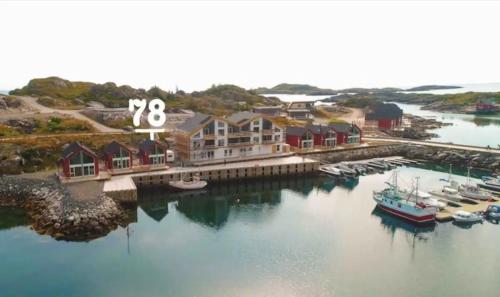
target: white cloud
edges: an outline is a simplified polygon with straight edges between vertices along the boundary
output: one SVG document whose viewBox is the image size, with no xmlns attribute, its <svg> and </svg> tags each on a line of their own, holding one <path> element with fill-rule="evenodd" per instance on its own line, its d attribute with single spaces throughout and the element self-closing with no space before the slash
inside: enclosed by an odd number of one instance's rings
<svg viewBox="0 0 500 297">
<path fill-rule="evenodd" d="M 103 82 L 110 81 L 145 88 L 155 84 L 172 90 L 176 86 L 186 90 L 204 89 L 214 83 L 232 83 L 246 87 L 269 86 L 282 82 L 305 83 L 334 88 L 362 86 L 398 86 L 434 83 L 470 83 L 500 81 L 498 69 L 500 69 L 498 29 L 500 25 L 500 4 L 491 2 L 314 2 L 207 2 L 111 2 L 71 3 L 38 1 L 29 3 L 0 3 L 2 36 L 3 43 L 0 47 L 0 89 L 23 86 L 30 78 L 55 75 L 70 79 Z"/>
</svg>

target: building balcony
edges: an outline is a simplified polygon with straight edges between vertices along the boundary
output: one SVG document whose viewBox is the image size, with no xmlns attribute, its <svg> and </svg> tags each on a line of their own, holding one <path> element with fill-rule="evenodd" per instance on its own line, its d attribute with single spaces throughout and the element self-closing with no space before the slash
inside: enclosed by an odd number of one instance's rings
<svg viewBox="0 0 500 297">
<path fill-rule="evenodd" d="M 274 131 L 271 129 L 263 129 L 262 132 L 263 135 L 272 135 Z"/>
<path fill-rule="evenodd" d="M 210 140 L 215 139 L 215 134 L 204 134 L 203 139 L 206 140 Z"/>
<path fill-rule="evenodd" d="M 273 144 L 278 142 L 280 142 L 275 140 L 271 139 L 273 140 L 262 140 L 262 144 Z"/>
<path fill-rule="evenodd" d="M 253 132 L 247 131 L 242 131 L 238 132 L 234 132 L 228 133 L 228 137 L 230 138 L 239 137 L 250 137 L 252 133 Z"/>
<path fill-rule="evenodd" d="M 230 147 L 245 146 L 252 145 L 252 143 L 250 142 L 238 142 L 236 143 L 228 143 L 228 145 L 226 146 Z"/>
</svg>

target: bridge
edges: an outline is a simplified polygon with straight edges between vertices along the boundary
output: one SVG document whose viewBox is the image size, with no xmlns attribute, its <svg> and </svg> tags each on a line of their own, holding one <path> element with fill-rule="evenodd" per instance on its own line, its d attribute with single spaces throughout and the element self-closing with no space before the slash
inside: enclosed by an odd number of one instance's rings
<svg viewBox="0 0 500 297">
<path fill-rule="evenodd" d="M 363 140 L 370 141 L 375 141 L 395 143 L 408 144 L 420 145 L 448 149 L 455 149 L 469 151 L 496 154 L 500 155 L 500 149 L 492 147 L 491 148 L 475 146 L 450 143 L 438 142 L 431 141 L 413 140 L 400 138 L 380 137 L 363 137 Z"/>
</svg>

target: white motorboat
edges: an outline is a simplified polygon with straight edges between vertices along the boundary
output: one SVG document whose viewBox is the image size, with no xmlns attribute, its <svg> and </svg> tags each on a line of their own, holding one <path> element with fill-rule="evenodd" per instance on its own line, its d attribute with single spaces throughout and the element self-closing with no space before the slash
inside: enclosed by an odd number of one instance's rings
<svg viewBox="0 0 500 297">
<path fill-rule="evenodd" d="M 441 191 L 435 190 L 429 192 L 431 195 L 443 198 L 457 202 L 460 202 L 463 198 L 462 196 L 458 194 L 458 190 L 454 188 L 446 186 L 444 186 Z"/>
<path fill-rule="evenodd" d="M 330 166 L 322 166 L 324 167 L 320 167 L 319 171 L 320 171 L 327 174 L 335 176 L 340 176 L 341 174 L 341 173 L 340 169 Z"/>
<path fill-rule="evenodd" d="M 205 181 L 200 179 L 199 174 L 195 174 L 192 178 L 191 180 L 187 181 L 182 178 L 178 181 L 170 181 L 169 184 L 172 187 L 182 190 L 196 190 L 201 189 L 207 186 L 208 183 Z"/>
<path fill-rule="evenodd" d="M 484 218 L 481 214 L 468 212 L 460 210 L 455 212 L 452 216 L 455 221 L 459 223 L 471 223 L 482 222 Z"/>
<path fill-rule="evenodd" d="M 407 197 L 414 200 L 418 199 L 426 205 L 432 207 L 434 207 L 440 210 L 444 209 L 447 205 L 447 203 L 440 200 L 434 197 L 430 194 L 426 192 L 422 191 L 419 190 L 417 194 L 417 192 L 406 189 L 400 189 L 401 192 L 405 193 Z"/>
</svg>

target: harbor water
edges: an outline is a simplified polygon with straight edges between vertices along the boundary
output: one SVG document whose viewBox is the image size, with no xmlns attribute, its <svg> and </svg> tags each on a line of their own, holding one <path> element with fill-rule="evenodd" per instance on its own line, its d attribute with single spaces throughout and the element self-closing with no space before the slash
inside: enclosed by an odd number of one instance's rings
<svg viewBox="0 0 500 297">
<path fill-rule="evenodd" d="M 431 141 L 444 142 L 451 142 L 457 144 L 461 144 L 485 147 L 489 145 L 490 147 L 498 148 L 500 144 L 500 115 L 480 115 L 466 114 L 444 113 L 428 110 L 422 110 L 420 105 L 396 103 L 404 112 L 426 118 L 435 119 L 442 122 L 452 124 L 436 129 L 429 130 L 428 132 L 438 135 L 430 139 Z"/>
<path fill-rule="evenodd" d="M 57 241 L 47 236 L 41 236 L 29 229 L 26 215 L 21 211 L 1 210 L 0 215 L 0 296 L 350 296 L 454 296 L 497 296 L 500 289 L 498 278 L 500 267 L 500 226 L 491 222 L 464 227 L 447 222 L 425 227 L 418 227 L 376 210 L 371 192 L 383 189 L 392 172 L 385 173 L 362 176 L 355 180 L 341 181 L 320 175 L 243 181 L 238 183 L 213 184 L 204 192 L 171 193 L 165 188 L 150 188 L 139 192 L 139 206 L 130 210 L 133 219 L 127 228 L 120 228 L 102 238 L 85 243 Z M 401 185 L 411 186 L 412 177 L 420 176 L 422 190 L 440 189 L 444 183 L 438 179 L 447 177 L 446 168 L 436 171 L 427 168 L 399 167 L 399 178 Z M 458 181 L 465 181 L 465 176 L 455 176 Z"/>
</svg>

